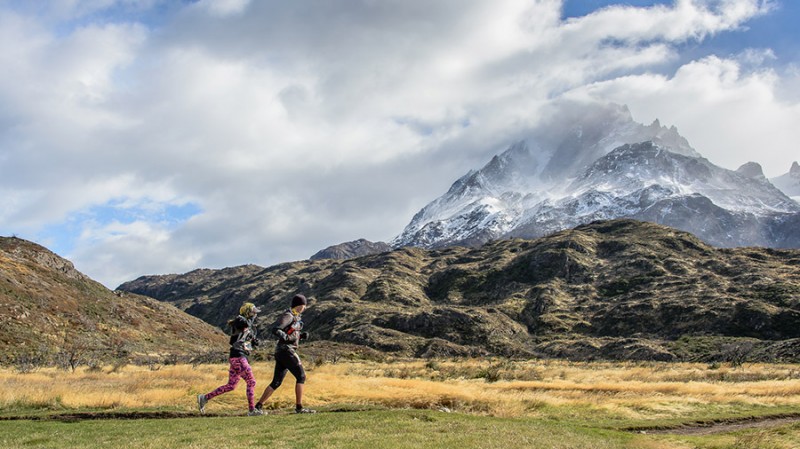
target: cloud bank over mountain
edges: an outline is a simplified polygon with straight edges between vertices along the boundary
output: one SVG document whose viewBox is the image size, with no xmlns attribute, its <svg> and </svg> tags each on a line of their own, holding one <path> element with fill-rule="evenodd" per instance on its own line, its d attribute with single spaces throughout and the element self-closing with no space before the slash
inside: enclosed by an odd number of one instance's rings
<svg viewBox="0 0 800 449">
<path fill-rule="evenodd" d="M 0 136 L 0 233 L 38 241 L 73 261 L 80 270 L 111 287 L 143 274 L 179 272 L 249 263 L 265 265 L 304 258 L 329 244 L 360 238 L 385 241 L 398 233 L 414 213 L 470 168 L 481 165 L 543 120 L 552 99 L 626 104 L 637 122 L 673 125 L 711 162 L 731 170 L 752 159 L 760 163 L 768 177 L 785 173 L 800 140 L 800 85 L 796 60 L 779 60 L 769 48 L 748 48 L 747 24 L 779 14 L 780 3 L 751 0 L 682 0 L 645 7 L 609 6 L 579 17 L 564 18 L 562 0 L 437 1 L 429 2 L 249 1 L 245 0 L 178 2 L 151 0 L 28 2 L 0 0 Z M 742 36 L 736 53 L 694 55 L 723 35 Z"/>
</svg>

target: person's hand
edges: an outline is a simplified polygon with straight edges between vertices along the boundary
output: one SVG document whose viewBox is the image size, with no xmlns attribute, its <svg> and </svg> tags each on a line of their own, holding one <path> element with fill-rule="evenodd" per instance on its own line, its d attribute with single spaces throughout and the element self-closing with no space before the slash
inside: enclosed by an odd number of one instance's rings
<svg viewBox="0 0 800 449">
<path fill-rule="evenodd" d="M 282 341 L 287 341 L 289 340 L 289 336 L 283 331 L 282 330 L 278 330 L 277 329 L 276 334 L 281 340 Z"/>
<path fill-rule="evenodd" d="M 252 346 L 254 347 L 258 347 L 260 344 L 260 340 L 256 338 L 252 340 Z"/>
<path fill-rule="evenodd" d="M 307 340 L 309 337 L 309 333 L 305 331 L 302 332 L 301 331 L 299 335 L 301 340 Z"/>
</svg>

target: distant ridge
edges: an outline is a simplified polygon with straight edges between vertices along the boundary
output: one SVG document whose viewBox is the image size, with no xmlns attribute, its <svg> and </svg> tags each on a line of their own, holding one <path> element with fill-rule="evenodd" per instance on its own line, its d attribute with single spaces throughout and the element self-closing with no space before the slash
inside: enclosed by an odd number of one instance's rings
<svg viewBox="0 0 800 449">
<path fill-rule="evenodd" d="M 478 248 L 452 247 L 434 251 L 408 247 L 373 255 L 344 260 L 307 260 L 263 268 L 251 265 L 220 270 L 196 270 L 183 275 L 147 276 L 121 285 L 119 289 L 159 298 L 219 326 L 230 310 L 246 298 L 263 307 L 262 321 L 284 310 L 291 296 L 301 292 L 312 299 L 304 320 L 315 341 L 355 345 L 406 356 L 468 356 L 493 355 L 579 359 L 674 360 L 720 360 L 728 347 L 746 347 L 751 360 L 800 360 L 800 251 L 752 248 L 720 249 L 707 245 L 693 235 L 660 225 L 632 220 L 610 220 L 583 225 L 534 240 L 494 240 Z"/>
</svg>

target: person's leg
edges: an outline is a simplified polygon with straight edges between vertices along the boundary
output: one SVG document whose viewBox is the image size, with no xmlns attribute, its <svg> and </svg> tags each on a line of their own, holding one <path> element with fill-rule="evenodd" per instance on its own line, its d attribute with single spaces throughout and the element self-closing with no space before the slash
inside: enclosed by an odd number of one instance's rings
<svg viewBox="0 0 800 449">
<path fill-rule="evenodd" d="M 313 413 L 313 410 L 305 409 L 303 406 L 303 402 L 304 384 L 306 380 L 306 374 L 300 358 L 296 353 L 292 353 L 290 358 L 287 362 L 288 369 L 296 379 L 295 393 L 296 395 L 296 413 Z"/>
<path fill-rule="evenodd" d="M 252 369 L 247 359 L 242 359 L 242 370 L 241 377 L 245 380 L 246 384 L 246 395 L 248 403 L 248 407 L 249 411 L 254 411 L 254 396 L 256 381 L 253 374 Z"/>
<path fill-rule="evenodd" d="M 300 383 L 298 382 L 295 387 L 296 401 L 296 409 L 302 409 L 302 402 L 304 387 L 304 383 Z"/>
<path fill-rule="evenodd" d="M 229 374 L 229 378 L 228 383 L 217 388 L 211 392 L 205 395 L 206 400 L 209 400 L 221 394 L 234 390 L 240 378 L 241 362 L 236 358 L 230 359 Z"/>
<path fill-rule="evenodd" d="M 275 390 L 270 384 L 269 386 L 267 386 L 256 404 L 256 407 L 259 408 L 271 397 Z"/>
<path fill-rule="evenodd" d="M 270 384 L 267 386 L 256 404 L 256 408 L 262 408 L 263 405 L 281 385 L 287 371 L 287 369 L 282 362 L 283 357 L 279 355 L 281 353 L 275 353 L 275 366 L 273 378 Z"/>
</svg>

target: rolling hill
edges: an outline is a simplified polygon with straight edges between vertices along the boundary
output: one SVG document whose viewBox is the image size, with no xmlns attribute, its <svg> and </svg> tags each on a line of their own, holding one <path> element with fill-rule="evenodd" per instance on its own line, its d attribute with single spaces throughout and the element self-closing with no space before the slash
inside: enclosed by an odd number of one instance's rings
<svg viewBox="0 0 800 449">
<path fill-rule="evenodd" d="M 159 299 L 219 327 L 246 300 L 265 307 L 261 325 L 283 310 L 296 292 L 313 298 L 304 320 L 314 339 L 369 347 L 379 351 L 412 356 L 474 356 L 483 355 L 564 357 L 573 359 L 708 360 L 724 357 L 726 352 L 745 350 L 751 359 L 800 361 L 800 254 L 799 250 L 758 248 L 715 248 L 686 232 L 653 223 L 622 219 L 595 222 L 533 240 L 514 239 L 492 241 L 478 248 L 452 247 L 433 251 L 412 247 L 346 260 L 310 260 L 265 267 L 248 265 L 217 270 L 202 269 L 180 275 L 146 276 L 121 285 L 118 289 Z"/>
<path fill-rule="evenodd" d="M 76 270 L 71 262 L 34 243 L 17 238 L 0 237 L 0 364 L 16 363 L 23 359 L 34 360 L 38 363 L 51 363 L 57 358 L 71 357 L 73 362 L 90 360 L 119 359 L 133 360 L 144 357 L 191 356 L 213 350 L 222 353 L 227 346 L 227 338 L 220 330 L 167 304 L 147 297 L 121 292 L 113 292 Z"/>
</svg>

